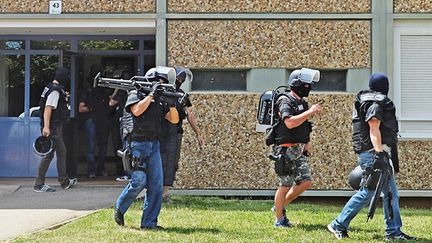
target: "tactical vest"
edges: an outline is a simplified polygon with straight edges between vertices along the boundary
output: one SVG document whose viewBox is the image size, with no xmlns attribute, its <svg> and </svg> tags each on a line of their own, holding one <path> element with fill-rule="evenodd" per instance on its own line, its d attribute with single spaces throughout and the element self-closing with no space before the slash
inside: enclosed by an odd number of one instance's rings
<svg viewBox="0 0 432 243">
<path fill-rule="evenodd" d="M 362 91 L 358 93 L 355 100 L 352 119 L 353 131 L 352 138 L 353 136 L 353 148 L 356 153 L 364 152 L 373 148 L 373 145 L 370 139 L 370 129 L 368 124 L 365 120 L 366 112 L 373 103 L 378 104 L 382 108 L 384 121 L 381 121 L 380 128 L 382 144 L 386 144 L 394 148 L 397 143 L 398 125 L 395 113 L 395 108 L 393 103 L 387 96 L 377 92 L 369 90 L 365 91 Z"/>
<path fill-rule="evenodd" d="M 156 140 L 160 137 L 162 130 L 162 121 L 164 118 L 163 106 L 158 102 L 155 101 L 150 103 L 150 104 L 144 113 L 137 117 L 133 115 L 133 129 L 131 135 L 131 139 L 137 141 L 143 141 Z"/>
<path fill-rule="evenodd" d="M 68 102 L 66 94 L 61 85 L 51 82 L 45 87 L 43 91 L 39 102 L 40 110 L 40 117 L 41 121 L 40 123 L 41 127 L 44 127 L 44 111 L 46 103 L 47 98 L 52 91 L 58 91 L 60 95 L 58 101 L 57 108 L 52 110 L 50 121 L 50 130 L 54 130 L 58 127 L 64 124 L 69 118 L 69 110 L 67 106 Z"/>
<path fill-rule="evenodd" d="M 287 128 L 285 124 L 280 117 L 278 109 L 275 109 L 275 114 L 278 118 L 277 124 L 274 126 L 275 132 L 275 144 L 278 145 L 286 143 L 308 143 L 310 140 L 310 133 L 312 129 L 311 123 L 307 120 L 300 125 L 296 127 L 291 129 Z M 298 101 L 295 97 L 293 97 L 289 94 L 286 95 L 287 98 L 282 98 L 277 101 L 276 107 L 279 107 L 280 103 L 287 99 L 291 108 L 294 112 L 293 116 L 298 115 L 308 110 L 308 104 L 303 100 Z"/>
</svg>

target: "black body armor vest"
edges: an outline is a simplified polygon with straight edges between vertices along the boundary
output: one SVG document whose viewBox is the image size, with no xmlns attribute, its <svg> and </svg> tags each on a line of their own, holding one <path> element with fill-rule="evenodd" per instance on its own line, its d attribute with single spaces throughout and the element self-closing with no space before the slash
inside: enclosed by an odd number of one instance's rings
<svg viewBox="0 0 432 243">
<path fill-rule="evenodd" d="M 155 102 L 151 102 L 146 111 L 137 117 L 133 116 L 133 129 L 131 135 L 132 140 L 142 141 L 151 140 L 157 140 L 161 134 L 162 130 L 162 119 L 164 119 L 164 114 L 163 107 L 159 102 L 153 101 Z"/>
<path fill-rule="evenodd" d="M 54 130 L 58 127 L 64 124 L 69 118 L 69 114 L 70 112 L 67 105 L 68 103 L 67 97 L 65 92 L 60 84 L 50 82 L 44 89 L 41 95 L 41 98 L 39 102 L 40 110 L 40 116 L 41 120 L 40 124 L 42 128 L 44 125 L 44 111 L 46 103 L 47 98 L 52 91 L 58 91 L 60 95 L 58 101 L 57 108 L 52 110 L 50 122 L 50 130 Z"/>
<path fill-rule="evenodd" d="M 383 113 L 382 115 L 384 120 L 380 122 L 380 128 L 382 144 L 386 144 L 392 147 L 397 146 L 398 122 L 396 119 L 394 103 L 385 95 L 374 91 L 366 90 L 368 91 L 362 91 L 357 94 L 354 105 L 352 121 L 353 127 L 353 147 L 355 152 L 358 153 L 372 149 L 373 147 L 370 137 L 370 129 L 368 124 L 365 120 L 366 112 L 373 103 L 378 104 L 382 109 Z"/>
<path fill-rule="evenodd" d="M 310 133 L 312 129 L 311 123 L 307 120 L 300 125 L 294 128 L 290 129 L 286 127 L 279 114 L 279 109 L 275 109 L 275 114 L 278 118 L 277 124 L 274 126 L 275 131 L 275 144 L 278 145 L 286 143 L 308 143 L 310 140 Z M 301 114 L 309 109 L 307 103 L 303 100 L 298 100 L 293 97 L 289 94 L 285 95 L 288 98 L 282 98 L 277 101 L 276 107 L 279 107 L 281 102 L 287 99 L 288 100 L 288 104 L 294 112 L 293 116 Z"/>
</svg>

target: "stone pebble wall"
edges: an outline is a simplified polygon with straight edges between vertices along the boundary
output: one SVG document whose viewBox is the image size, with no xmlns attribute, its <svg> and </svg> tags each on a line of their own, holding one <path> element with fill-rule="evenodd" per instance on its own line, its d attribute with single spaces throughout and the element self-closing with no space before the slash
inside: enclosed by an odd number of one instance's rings
<svg viewBox="0 0 432 243">
<path fill-rule="evenodd" d="M 169 20 L 168 25 L 168 55 L 169 65 L 181 65 L 196 68 L 247 68 L 256 67 L 293 68 L 303 66 L 325 68 L 367 68 L 371 66 L 371 40 L 370 21 L 342 21 L 330 20 L 326 21 L 256 20 L 240 20 L 234 21 L 210 20 Z"/>
<path fill-rule="evenodd" d="M 270 150 L 264 143 L 264 134 L 255 132 L 256 116 L 256 110 L 260 94 L 192 94 L 193 110 L 200 128 L 206 139 L 206 144 L 202 149 L 198 149 L 196 137 L 187 122 L 184 125 L 185 131 L 179 168 L 174 188 L 189 189 L 274 189 L 278 182 L 273 169 L 273 163 L 266 157 Z M 347 180 L 348 174 L 356 165 L 356 156 L 351 147 L 351 107 L 355 95 L 343 94 L 314 94 L 309 97 L 309 105 L 323 100 L 323 112 L 311 119 L 314 124 L 314 129 L 312 133 L 312 154 L 309 161 L 314 181 L 313 189 L 350 189 Z M 398 176 L 398 184 L 401 189 L 432 189 L 432 178 L 429 167 L 432 163 L 432 142 L 418 141 L 402 141 L 400 147 L 401 172 Z"/>
<path fill-rule="evenodd" d="M 151 12 L 155 12 L 155 0 L 142 0 L 138 1 L 132 0 L 89 0 L 85 1 L 69 0 L 62 0 L 62 13 L 67 13 L 132 13 Z M 23 0 L 18 0 L 14 1 L 8 0 L 0 0 L 0 13 L 49 13 L 49 0 L 33 0 L 29 1 Z"/>
<path fill-rule="evenodd" d="M 394 0 L 394 12 L 397 13 L 428 13 L 432 12 L 432 2 L 429 0 Z"/>
<path fill-rule="evenodd" d="M 237 1 L 227 0 L 168 0 L 168 11 L 171 12 L 216 12 L 243 12 L 284 13 L 288 12 L 299 13 L 309 12 L 318 13 L 367 13 L 371 11 L 371 0 L 301 0 L 303 1 L 295 0 L 278 1 L 266 0 L 241 0 Z"/>
</svg>

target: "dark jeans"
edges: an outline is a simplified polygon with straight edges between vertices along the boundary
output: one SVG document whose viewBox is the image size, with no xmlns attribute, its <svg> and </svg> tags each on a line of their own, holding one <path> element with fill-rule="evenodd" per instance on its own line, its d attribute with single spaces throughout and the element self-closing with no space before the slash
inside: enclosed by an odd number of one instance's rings
<svg viewBox="0 0 432 243">
<path fill-rule="evenodd" d="M 160 212 L 162 204 L 163 186 L 163 174 L 158 141 L 145 141 L 141 142 L 132 142 L 131 145 L 133 155 L 140 158 L 146 172 L 139 170 L 132 172 L 130 181 L 117 199 L 115 204 L 115 208 L 120 210 L 121 214 L 125 214 L 128 209 L 135 200 L 139 193 L 145 188 L 147 188 L 144 204 L 143 212 L 141 220 L 141 227 L 148 227 L 153 228 L 157 226 L 158 220 L 158 216 Z"/>
<path fill-rule="evenodd" d="M 88 165 L 88 173 L 90 174 L 94 174 L 96 173 L 95 152 L 95 126 L 94 122 L 92 118 L 91 118 L 84 121 L 84 126 L 86 131 L 87 141 L 87 149 L 86 158 Z"/>
<path fill-rule="evenodd" d="M 69 180 L 68 176 L 66 172 L 66 148 L 63 139 L 62 127 L 60 126 L 54 131 L 50 131 L 56 135 L 51 135 L 53 142 L 53 151 L 41 160 L 38 170 L 38 174 L 35 181 L 35 186 L 45 185 L 45 179 L 46 173 L 52 160 L 54 156 L 54 151 L 57 157 L 57 161 L 58 181 L 62 184 L 60 185 L 65 185 Z"/>
<path fill-rule="evenodd" d="M 109 131 L 109 125 L 108 116 L 102 115 L 96 115 L 94 122 L 95 122 L 96 140 L 98 148 L 97 165 L 97 172 L 101 173 L 105 171 L 105 163 L 107 148 L 108 139 Z"/>
</svg>

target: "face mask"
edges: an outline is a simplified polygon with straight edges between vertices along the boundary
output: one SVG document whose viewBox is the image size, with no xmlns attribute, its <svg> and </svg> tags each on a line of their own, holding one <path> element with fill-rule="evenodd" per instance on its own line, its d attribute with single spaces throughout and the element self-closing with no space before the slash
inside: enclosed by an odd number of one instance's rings
<svg viewBox="0 0 432 243">
<path fill-rule="evenodd" d="M 309 84 L 304 84 L 297 87 L 291 87 L 291 88 L 298 96 L 303 97 L 307 97 L 309 94 L 311 90 L 311 85 Z"/>
</svg>

